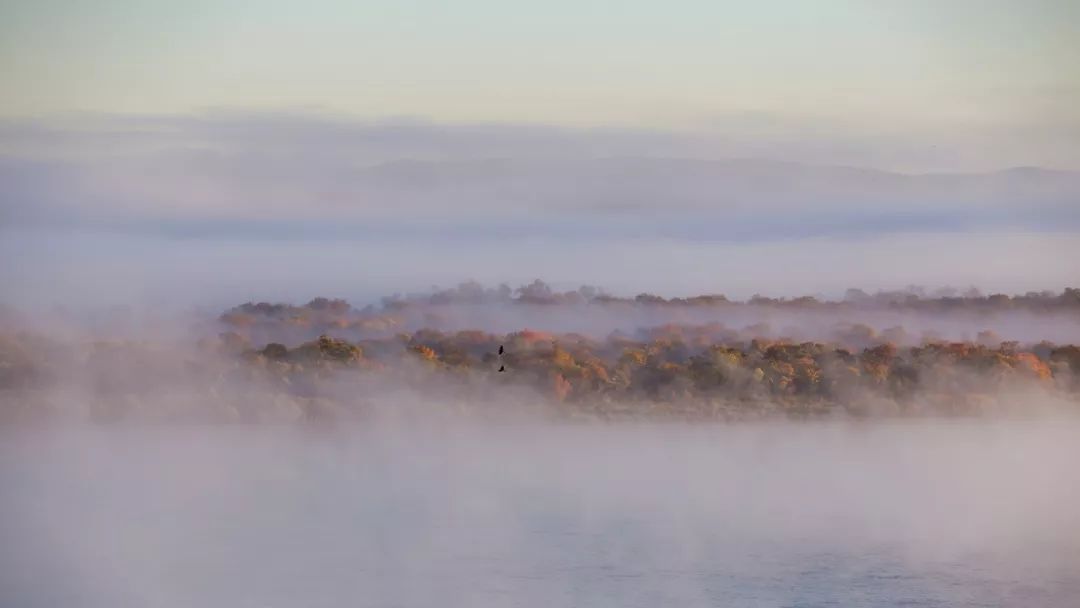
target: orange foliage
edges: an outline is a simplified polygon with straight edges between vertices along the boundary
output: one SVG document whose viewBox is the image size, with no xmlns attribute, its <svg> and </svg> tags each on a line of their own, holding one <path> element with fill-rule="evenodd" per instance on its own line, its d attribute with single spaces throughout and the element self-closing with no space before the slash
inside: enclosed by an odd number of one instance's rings
<svg viewBox="0 0 1080 608">
<path fill-rule="evenodd" d="M 565 401 L 572 389 L 572 385 L 560 374 L 555 374 L 552 379 L 552 395 L 559 401 Z"/>
<path fill-rule="evenodd" d="M 1017 367 L 1023 371 L 1032 374 L 1040 380 L 1051 380 L 1052 374 L 1050 367 L 1033 353 L 1027 352 L 1022 352 L 1015 355 L 1018 364 Z"/>
</svg>

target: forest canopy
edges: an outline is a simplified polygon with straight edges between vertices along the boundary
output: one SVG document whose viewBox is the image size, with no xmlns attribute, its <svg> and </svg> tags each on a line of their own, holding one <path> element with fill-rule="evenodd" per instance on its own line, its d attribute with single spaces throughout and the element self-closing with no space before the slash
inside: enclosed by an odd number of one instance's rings
<svg viewBox="0 0 1080 608">
<path fill-rule="evenodd" d="M 1027 395 L 1049 396 L 1066 409 L 1080 411 L 1080 346 L 1045 339 L 1025 341 L 1003 339 L 992 325 L 1012 312 L 1080 321 L 1080 289 L 1018 295 L 909 291 L 869 293 L 851 289 L 842 300 L 754 297 L 741 303 L 716 294 L 673 299 L 649 294 L 618 298 L 592 286 L 561 292 L 540 281 L 516 288 L 488 288 L 473 282 L 422 294 L 396 295 L 359 309 L 340 299 L 318 297 L 302 305 L 251 301 L 227 310 L 216 319 L 193 321 L 188 341 L 99 336 L 84 340 L 50 335 L 47 327 L 21 328 L 10 315 L 0 336 L 0 417 L 5 422 L 76 416 L 102 421 L 141 418 L 243 422 L 363 420 L 404 390 L 418 403 L 454 403 L 463 411 L 494 412 L 526 404 L 547 416 L 597 419 L 659 417 L 699 420 L 734 420 L 765 417 L 971 415 L 1023 407 Z M 753 319 L 728 312 L 765 311 L 838 313 L 837 319 L 877 311 L 898 311 L 937 318 L 972 313 L 987 326 L 964 340 L 850 321 L 832 323 L 812 341 L 787 337 L 767 323 L 729 324 L 720 318 Z M 504 311 L 526 312 L 536 308 L 602 316 L 632 309 L 660 322 L 598 335 L 533 324 L 508 331 L 484 325 Z M 694 318 L 652 313 L 689 310 L 707 313 Z M 523 315 L 502 320 L 559 318 Z M 464 319 L 476 324 L 460 329 Z"/>
</svg>

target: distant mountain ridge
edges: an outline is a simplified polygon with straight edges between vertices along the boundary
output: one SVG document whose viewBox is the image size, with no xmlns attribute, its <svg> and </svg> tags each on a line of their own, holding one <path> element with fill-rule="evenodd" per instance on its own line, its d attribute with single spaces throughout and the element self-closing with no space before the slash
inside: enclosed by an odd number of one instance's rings
<svg viewBox="0 0 1080 608">
<path fill-rule="evenodd" d="M 402 160 L 359 169 L 352 179 L 352 186 L 369 198 L 398 205 L 429 205 L 435 209 L 449 202 L 506 212 L 529 207 L 608 212 L 686 211 L 746 215 L 774 212 L 832 215 L 851 212 L 932 214 L 981 213 L 1024 216 L 1035 213 L 1069 222 L 1080 220 L 1080 173 L 1025 167 L 1018 167 L 987 173 L 942 173 L 910 174 L 842 166 L 820 166 L 778 161 L 614 157 L 558 161 L 497 159 L 482 161 L 440 162 Z M 346 198 L 339 204 L 350 206 Z"/>
<path fill-rule="evenodd" d="M 402 219 L 473 222 L 512 218 L 549 219 L 573 212 L 582 223 L 604 218 L 664 215 L 664 219 L 697 221 L 701 217 L 766 224 L 785 221 L 831 222 L 840 226 L 874 217 L 881 223 L 910 216 L 931 227 L 939 216 L 943 226 L 954 226 L 959 218 L 1004 225 L 1038 220 L 1065 230 L 1080 225 L 1080 173 L 1020 166 L 987 173 L 942 173 L 908 174 L 873 169 L 752 159 L 710 160 L 680 158 L 616 157 L 552 160 L 511 158 L 459 161 L 400 160 L 365 166 L 280 163 L 264 168 L 256 160 L 214 156 L 189 167 L 181 163 L 156 169 L 151 182 L 140 182 L 144 165 L 131 165 L 132 184 L 125 177 L 130 169 L 114 167 L 99 177 L 92 168 L 73 163 L 0 159 L 0 213 L 7 221 L 62 222 L 81 216 L 101 220 L 200 222 L 251 219 L 256 210 L 260 220 L 392 221 Z"/>
</svg>

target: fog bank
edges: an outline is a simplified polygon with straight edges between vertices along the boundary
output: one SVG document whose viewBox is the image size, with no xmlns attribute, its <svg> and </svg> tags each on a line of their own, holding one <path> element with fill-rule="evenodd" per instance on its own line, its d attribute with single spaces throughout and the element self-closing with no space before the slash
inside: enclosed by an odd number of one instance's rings
<svg viewBox="0 0 1080 608">
<path fill-rule="evenodd" d="M 77 603 L 82 606 L 387 606 L 488 606 L 805 605 L 857 599 L 862 606 L 894 606 L 900 601 L 929 606 L 1068 606 L 1080 591 L 1080 489 L 1072 481 L 1080 452 L 1080 427 L 1075 420 L 875 424 L 572 427 L 543 425 L 404 427 L 392 425 L 325 436 L 273 429 L 88 429 L 0 435 L 0 528 L 5 548 L 0 575 L 0 603 L 28 608 Z"/>
<path fill-rule="evenodd" d="M 597 284 L 622 295 L 649 292 L 669 296 L 720 293 L 743 300 L 757 293 L 772 296 L 823 294 L 838 298 L 852 285 L 869 290 L 902 288 L 908 285 L 978 287 L 986 292 L 1020 293 L 1080 284 L 1080 266 L 1068 262 L 1080 251 L 1080 237 L 1070 233 L 908 234 L 862 238 L 811 238 L 752 243 L 701 242 L 633 236 L 597 238 L 563 238 L 553 234 L 505 235 L 497 230 L 461 234 L 449 229 L 438 234 L 386 235 L 372 234 L 356 240 L 323 239 L 316 234 L 300 239 L 177 238 L 104 232 L 0 230 L 0 257 L 19 263 L 0 264 L 0 281 L 6 286 L 0 301 L 23 308 L 76 307 L 106 308 L 120 304 L 145 309 L 184 311 L 198 306 L 217 311 L 244 301 L 306 301 L 316 296 L 343 297 L 361 306 L 390 293 L 412 291 L 472 278 L 489 285 L 523 285 L 541 276 L 560 289 Z"/>
</svg>

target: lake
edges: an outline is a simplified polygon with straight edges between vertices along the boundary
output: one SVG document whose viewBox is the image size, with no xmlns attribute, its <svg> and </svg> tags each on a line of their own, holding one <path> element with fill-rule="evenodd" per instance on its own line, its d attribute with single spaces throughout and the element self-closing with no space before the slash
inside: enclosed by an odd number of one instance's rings
<svg viewBox="0 0 1080 608">
<path fill-rule="evenodd" d="M 1068 607 L 1080 605 L 1080 425 L 1074 419 L 997 421 L 943 420 L 711 426 L 549 423 L 386 425 L 315 432 L 270 427 L 92 428 L 5 430 L 0 436 L 0 605 L 16 607 L 404 607 L 901 606 L 969 606 Z"/>
</svg>

